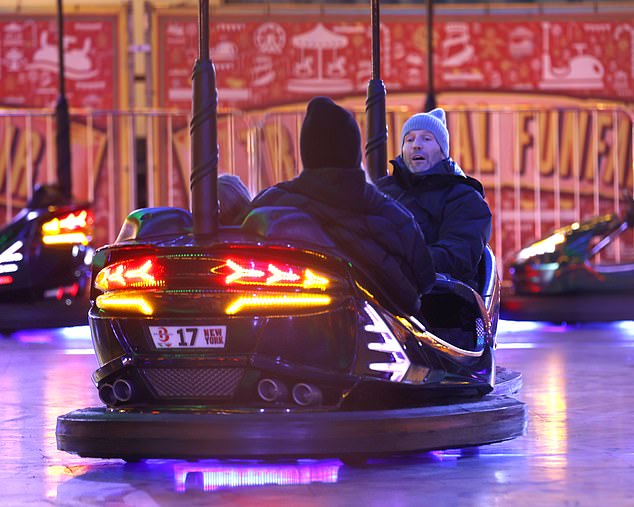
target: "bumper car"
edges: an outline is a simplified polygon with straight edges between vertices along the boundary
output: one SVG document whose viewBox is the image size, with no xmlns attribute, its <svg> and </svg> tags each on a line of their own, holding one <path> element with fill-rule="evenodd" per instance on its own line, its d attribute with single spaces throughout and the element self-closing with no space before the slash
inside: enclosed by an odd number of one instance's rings
<svg viewBox="0 0 634 507">
<path fill-rule="evenodd" d="M 0 232 L 0 331 L 8 333 L 21 328 L 54 327 L 78 325 L 86 325 L 89 306 L 89 292 L 93 251 L 90 242 L 92 238 L 92 212 L 89 206 L 82 204 L 73 204 L 51 197 L 55 191 L 48 187 L 38 187 L 31 202 L 9 223 Z"/>
<path fill-rule="evenodd" d="M 629 320 L 634 319 L 634 263 L 611 263 L 597 261 L 597 255 L 634 225 L 634 201 L 627 196 L 627 210 L 623 216 L 613 213 L 594 217 L 562 227 L 551 234 L 529 245 L 516 254 L 510 268 L 512 286 L 502 294 L 501 307 L 501 318 L 512 320 L 538 320 L 554 322 L 579 322 Z"/>
<path fill-rule="evenodd" d="M 495 367 L 496 329 L 500 296 L 495 260 L 489 250 L 482 268 L 482 286 L 479 292 L 458 281 L 441 277 L 423 303 L 426 312 L 418 317 L 405 314 L 388 299 L 370 273 L 362 272 L 338 249 L 310 216 L 295 208 L 275 207 L 253 210 L 239 227 L 217 224 L 217 158 L 215 97 L 203 97 L 215 89 L 214 69 L 206 56 L 200 57 L 194 71 L 194 112 L 192 123 L 192 211 L 167 207 L 136 210 L 127 217 L 115 242 L 97 250 L 93 258 L 89 321 L 98 367 L 92 378 L 104 406 L 76 410 L 58 417 L 56 434 L 58 449 L 82 456 L 134 460 L 150 458 L 259 458 L 337 457 L 354 462 L 370 456 L 479 445 L 522 436 L 526 422 L 526 406 L 511 396 L 521 385 L 520 374 Z M 201 27 L 208 27 L 208 6 L 201 0 Z M 209 48 L 204 36 L 199 48 Z M 216 147 L 212 154 L 197 151 Z M 201 111 L 197 104 L 212 105 Z M 201 161 L 211 161 L 208 171 Z"/>
<path fill-rule="evenodd" d="M 44 328 L 86 325 L 89 306 L 89 290 L 93 249 L 90 244 L 92 239 L 93 219 L 91 207 L 87 204 L 74 203 L 71 197 L 71 169 L 70 120 L 65 92 L 62 5 L 58 1 L 59 94 L 55 109 L 57 174 L 58 182 L 54 184 L 36 185 L 32 196 L 25 209 L 21 210 L 7 225 L 0 229 L 0 333 L 9 334 L 18 329 L 29 328 Z"/>
</svg>

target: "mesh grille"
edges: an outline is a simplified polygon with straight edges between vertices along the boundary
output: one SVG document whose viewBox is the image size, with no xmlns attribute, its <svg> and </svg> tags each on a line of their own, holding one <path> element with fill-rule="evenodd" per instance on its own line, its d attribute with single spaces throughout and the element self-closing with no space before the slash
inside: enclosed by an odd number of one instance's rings
<svg viewBox="0 0 634 507">
<path fill-rule="evenodd" d="M 485 328 L 483 320 L 479 318 L 478 317 L 475 321 L 476 333 L 477 338 L 480 340 L 484 339 L 485 335 Z"/>
<path fill-rule="evenodd" d="M 155 368 L 141 370 L 159 398 L 228 398 L 233 396 L 245 371 L 243 368 Z"/>
</svg>

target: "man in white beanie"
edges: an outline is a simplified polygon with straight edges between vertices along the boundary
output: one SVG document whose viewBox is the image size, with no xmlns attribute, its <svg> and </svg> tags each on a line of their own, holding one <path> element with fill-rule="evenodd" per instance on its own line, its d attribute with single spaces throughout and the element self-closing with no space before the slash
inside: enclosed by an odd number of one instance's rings
<svg viewBox="0 0 634 507">
<path fill-rule="evenodd" d="M 393 173 L 377 181 L 377 185 L 381 190 L 407 207 L 420 225 L 431 252 L 436 271 L 463 281 L 477 289 L 477 269 L 486 244 L 490 240 L 492 216 L 489 207 L 484 198 L 484 191 L 480 182 L 466 175 L 458 165 L 449 155 L 449 133 L 447 128 L 445 111 L 439 107 L 427 113 L 418 113 L 409 118 L 401 129 L 401 154 L 394 160 L 390 161 L 393 166 Z"/>
</svg>

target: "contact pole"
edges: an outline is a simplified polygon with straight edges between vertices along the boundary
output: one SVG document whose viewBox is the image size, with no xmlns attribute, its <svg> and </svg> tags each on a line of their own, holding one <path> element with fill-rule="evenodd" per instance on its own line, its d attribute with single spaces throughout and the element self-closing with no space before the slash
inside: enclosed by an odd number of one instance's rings
<svg viewBox="0 0 634 507">
<path fill-rule="evenodd" d="M 57 0 L 58 55 L 59 75 L 59 93 L 55 108 L 56 134 L 56 155 L 58 184 L 62 194 L 66 199 L 70 200 L 72 192 L 71 171 L 70 125 L 70 119 L 67 99 L 65 93 L 64 37 L 64 30 L 63 9 L 62 0 Z"/>
<path fill-rule="evenodd" d="M 373 182 L 387 174 L 387 137 L 386 114 L 386 90 L 383 82 L 380 77 L 380 9 L 379 0 L 371 0 L 371 28 L 372 50 L 372 74 L 368 85 L 366 103 L 366 129 L 367 139 L 365 150 L 368 172 Z"/>
<path fill-rule="evenodd" d="M 435 92 L 434 75 L 434 65 L 433 42 L 433 0 L 426 0 L 427 12 L 426 20 L 427 26 L 427 62 L 428 90 L 424 108 L 426 112 L 430 111 L 437 107 Z"/>
<path fill-rule="evenodd" d="M 192 75 L 192 119 L 190 125 L 191 149 L 191 169 L 190 182 L 193 231 L 196 236 L 209 236 L 217 232 L 219 212 L 217 182 L 219 148 L 217 140 L 217 95 L 215 69 L 209 55 L 209 0 L 199 0 L 199 49 Z"/>
</svg>

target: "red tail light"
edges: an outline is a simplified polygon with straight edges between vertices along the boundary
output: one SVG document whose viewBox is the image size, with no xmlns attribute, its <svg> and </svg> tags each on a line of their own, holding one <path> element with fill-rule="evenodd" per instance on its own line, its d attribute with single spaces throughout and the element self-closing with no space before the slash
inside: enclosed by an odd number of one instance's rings
<svg viewBox="0 0 634 507">
<path fill-rule="evenodd" d="M 286 263 L 235 259 L 226 259 L 223 265 L 213 269 L 212 271 L 224 277 L 224 283 L 229 286 L 237 286 L 246 285 L 250 286 L 281 287 L 326 290 L 330 282 L 328 278 L 305 267 Z"/>
<path fill-rule="evenodd" d="M 151 255 L 115 262 L 102 268 L 94 279 L 94 287 L 103 293 L 95 296 L 97 305 L 101 309 L 150 315 L 163 312 L 162 293 L 156 293 L 156 289 L 170 293 L 170 297 L 179 299 L 183 305 L 187 305 L 178 295 L 213 293 L 216 298 L 220 295 L 225 314 L 233 315 L 238 313 L 264 311 L 269 312 L 287 311 L 291 309 L 307 310 L 331 305 L 332 294 L 347 287 L 346 279 L 337 269 L 324 267 L 323 260 L 304 255 L 296 259 L 294 255 L 281 255 L 279 251 L 257 251 L 213 253 L 193 253 L 167 252 L 161 256 Z"/>
<path fill-rule="evenodd" d="M 2 275 L 4 276 L 0 276 L 0 285 L 5 285 L 12 284 L 13 282 L 13 277 L 8 275 Z"/>
<path fill-rule="evenodd" d="M 95 280 L 95 287 L 105 292 L 112 290 L 138 288 L 151 288 L 165 286 L 164 273 L 164 268 L 155 257 L 146 257 L 143 258 L 115 263 L 106 267 L 99 272 Z"/>
<path fill-rule="evenodd" d="M 42 224 L 41 230 L 43 243 L 48 245 L 57 244 L 82 244 L 86 245 L 91 241 L 93 218 L 91 210 L 78 210 L 52 219 Z"/>
</svg>

